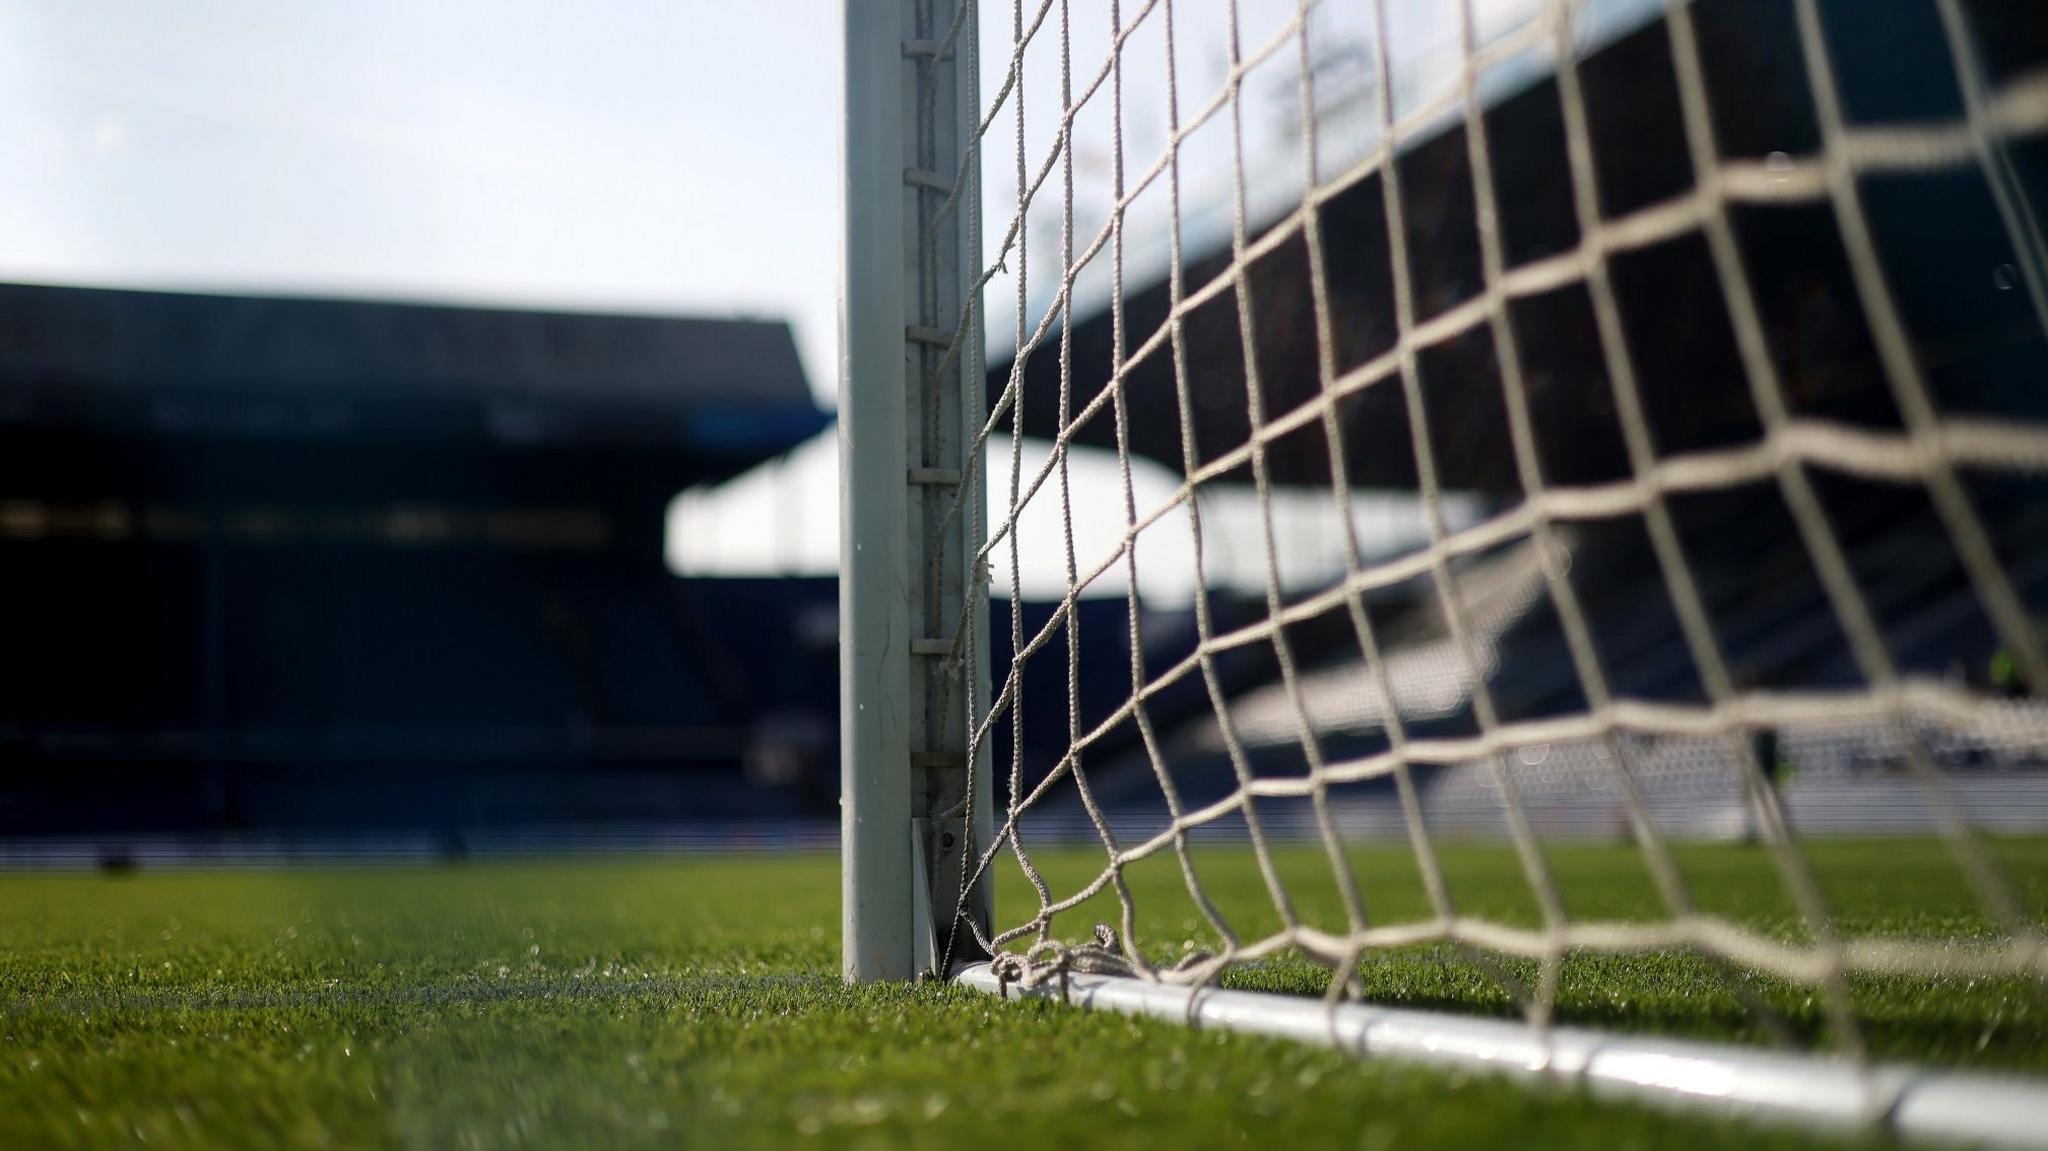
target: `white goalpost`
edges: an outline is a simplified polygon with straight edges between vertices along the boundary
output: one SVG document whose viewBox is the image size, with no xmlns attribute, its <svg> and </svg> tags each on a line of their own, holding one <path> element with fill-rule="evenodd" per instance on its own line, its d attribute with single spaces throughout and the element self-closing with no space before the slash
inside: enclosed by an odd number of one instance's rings
<svg viewBox="0 0 2048 1151">
<path fill-rule="evenodd" d="M 1594 1092 L 1945 1139 L 2048 1146 L 2048 1079 L 1908 1048 L 1873 1005 L 1976 991 L 2048 997 L 2039 836 L 2048 832 L 2048 253 L 2048 16 L 2024 4 L 1941 0 L 1849 15 L 1822 0 L 1037 0 L 846 0 L 840 406 L 844 968 L 849 982 L 944 977 L 969 987 L 1577 1085 Z M 1600 979 L 1631 987 L 1622 959 L 1699 989 L 1698 1035 L 1644 1035 L 1598 1004 Z M 1378 998 L 1449 970 L 1471 989 L 1416 1008 Z"/>
<path fill-rule="evenodd" d="M 987 925 L 990 881 L 962 886 L 972 843 L 987 843 L 992 816 L 987 747 L 976 744 L 964 718 L 986 712 L 987 598 L 981 563 L 984 523 L 974 459 L 983 420 L 979 280 L 976 36 L 970 0 L 845 5 L 844 233 L 839 427 L 842 476 L 841 622 L 845 972 L 848 980 L 905 979 L 934 969 L 935 925 L 949 928 L 957 908 Z"/>
</svg>

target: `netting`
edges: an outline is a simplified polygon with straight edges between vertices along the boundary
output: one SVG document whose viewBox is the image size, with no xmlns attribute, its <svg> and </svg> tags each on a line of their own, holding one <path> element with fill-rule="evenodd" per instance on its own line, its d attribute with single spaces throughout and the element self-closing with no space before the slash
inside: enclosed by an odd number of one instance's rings
<svg viewBox="0 0 2048 1151">
<path fill-rule="evenodd" d="M 970 459 L 996 493 L 981 560 L 1007 590 L 994 653 L 971 651 L 963 617 L 953 656 L 994 670 L 987 711 L 955 695 L 940 711 L 997 759 L 996 831 L 962 888 L 995 867 L 1020 877 L 1031 908 L 976 943 L 1027 983 L 1080 967 L 1190 983 L 1287 956 L 1327 969 L 1329 995 L 1357 994 L 1366 958 L 1436 944 L 1477 969 L 1538 1024 L 1551 1018 L 1572 956 L 1677 952 L 1698 957 L 1753 1011 L 1752 974 L 1813 990 L 1839 1043 L 1856 1049 L 1858 978 L 2041 977 L 2048 969 L 2030 893 L 1986 830 L 2036 830 L 2048 736 L 2041 612 L 2048 599 L 2048 263 L 2035 214 L 2048 147 L 2048 22 L 2024 3 L 1513 3 L 1021 1 L 980 34 L 986 110 L 962 170 L 931 188 L 935 223 L 978 191 L 987 207 L 985 267 L 935 370 L 994 344 L 988 422 Z M 1949 928 L 1891 933 L 1844 914 L 1810 857 L 1823 832 L 1904 830 L 1938 841 L 1964 907 Z M 1661 910 L 1649 919 L 1577 907 L 1553 857 L 1562 842 L 1592 835 L 1628 841 Z M 1686 843 L 1751 837 L 1797 927 L 1778 929 L 1713 906 Z M 1493 916 L 1443 862 L 1447 842 L 1503 840 L 1531 913 Z M 1168 863 L 1189 912 L 1167 937 L 1148 937 L 1136 871 Z M 1391 899 L 1352 853 L 1390 843 L 1405 849 L 1420 896 Z M 1249 855 L 1258 914 L 1212 891 L 1224 851 Z M 1028 564 L 1062 566 L 1065 594 L 1037 603 L 1024 594 Z M 1122 508 L 1110 539 L 1076 530 L 1076 506 Z M 1041 865 L 1049 843 L 1096 844 L 1086 867 Z M 1141 502 L 1142 472 L 1163 464 L 1176 474 L 1169 498 Z M 1059 530 L 1020 541 L 1020 522 L 1050 505 Z M 1184 599 L 1164 595 L 1153 562 L 1178 565 Z M 974 926 L 962 913 L 944 935 L 951 956 Z M 1296 894 L 1306 880 L 1327 889 L 1311 915 Z M 947 519 L 984 514 L 976 499 L 956 499 Z M 934 26 L 935 58 L 965 40 Z"/>
</svg>

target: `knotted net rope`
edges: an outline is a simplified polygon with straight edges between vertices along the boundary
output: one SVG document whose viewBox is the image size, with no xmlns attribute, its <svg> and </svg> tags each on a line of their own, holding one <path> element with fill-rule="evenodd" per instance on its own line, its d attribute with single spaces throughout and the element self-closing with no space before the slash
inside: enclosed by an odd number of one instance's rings
<svg viewBox="0 0 2048 1151">
<path fill-rule="evenodd" d="M 980 350 L 982 289 L 1005 281 L 1015 292 L 1011 369 L 967 460 L 987 469 L 990 437 L 1012 430 L 1004 498 L 976 558 L 981 570 L 1007 545 L 1011 661 L 979 714 L 971 691 L 944 699 L 941 715 L 964 723 L 977 758 L 1007 723 L 1011 752 L 993 841 L 977 844 L 945 945 L 949 958 L 970 932 L 1004 982 L 1033 987 L 1079 971 L 1196 984 L 1237 966 L 1292 952 L 1329 967 L 1335 997 L 1366 954 L 1436 941 L 1484 958 L 1536 1023 L 1552 1016 L 1569 954 L 1676 951 L 1817 988 L 1841 1044 L 1861 1049 L 1848 980 L 1854 974 L 2043 976 L 2042 935 L 1956 798 L 1924 732 L 1928 725 L 1991 722 L 2003 705 L 1983 692 L 1900 670 L 1814 477 L 1844 476 L 1923 492 L 1985 618 L 2025 685 L 2048 685 L 2041 634 L 1965 482 L 1971 474 L 2037 477 L 2048 471 L 2048 425 L 1943 410 L 1872 231 L 1870 180 L 1946 173 L 1983 180 L 2011 255 L 1999 287 L 2025 293 L 2038 329 L 2048 332 L 2048 256 L 2011 148 L 2048 134 L 2048 68 L 1994 77 L 1963 0 L 1937 0 L 1942 38 L 1961 98 L 1961 115 L 1876 125 L 1849 116 L 1819 0 L 1792 0 L 1795 47 L 1815 117 L 1818 145 L 1800 155 L 1730 156 L 1718 137 L 1696 7 L 1673 1 L 1649 25 L 1667 46 L 1692 176 L 1686 187 L 1624 211 L 1607 206 L 1587 85 L 1583 5 L 1567 0 L 1513 6 L 1457 0 L 1454 83 L 1400 111 L 1390 41 L 1401 0 L 1367 0 L 1376 143 L 1331 173 L 1322 162 L 1316 36 L 1335 0 L 1302 0 L 1268 37 L 1246 44 L 1237 0 L 1221 3 L 1221 81 L 1187 100 L 1175 0 L 1013 0 L 1007 61 L 932 228 L 984 189 L 983 160 L 1002 159 L 1015 210 L 988 232 L 987 257 L 933 378 Z M 1854 935 L 1837 919 L 1759 758 L 1756 732 L 1816 721 L 1872 723 L 1889 729 L 1935 825 L 1997 937 L 1959 941 Z M 1680 538 L 1674 499 L 1767 484 L 1781 497 L 1862 682 L 1855 690 L 1759 690 L 1731 660 Z M 1740 442 L 1660 454 L 1616 264 L 1630 255 L 1684 237 L 1704 243 L 1759 430 Z M 1870 380 L 1898 410 L 1893 429 L 1803 411 L 1777 358 L 1737 216 L 1748 209 L 1823 208 L 1877 356 Z M 1711 739 L 1737 771 L 1805 938 L 1792 941 L 1701 910 L 1640 785 L 1644 739 Z M 1649 923 L 1571 918 L 1508 757 L 1522 749 L 1574 741 L 1597 746 L 1666 916 Z M 1627 698 L 1614 690 L 1569 567 L 1574 524 L 1639 519 L 1704 698 L 1692 703 Z M 1627 477 L 1594 483 L 1551 482 L 1537 442 L 1527 351 L 1512 306 L 1568 287 L 1586 295 L 1626 457 Z M 1547 58 L 1562 123 L 1575 245 L 1512 259 L 1503 236 L 1496 140 L 1485 93 L 1488 70 L 1530 53 Z M 1584 707 L 1541 718 L 1503 717 L 1458 565 L 1517 542 L 1529 546 Z M 1466 337 L 1484 340 L 1499 374 L 1519 500 L 1472 523 L 1451 523 L 1422 360 Z M 1540 923 L 1525 928 L 1460 912 L 1424 809 L 1420 766 L 1484 764 Z M 1345 404 L 1378 388 L 1400 392 L 1427 545 L 1397 559 L 1367 563 L 1357 533 Z M 1451 304 L 1421 300 L 1410 216 L 1443 188 L 1411 185 L 1403 144 L 1449 123 L 1462 134 L 1479 246 L 1480 290 Z M 1370 593 L 1418 579 L 1426 585 L 1466 688 L 1474 734 L 1446 736 L 1408 730 L 1382 619 L 1367 608 Z M 1381 187 L 1394 331 L 1390 349 L 1346 366 L 1330 280 L 1343 252 L 1324 233 L 1329 204 L 1370 180 Z M 1274 503 L 1283 437 L 1319 427 L 1346 561 L 1341 575 L 1311 595 L 1290 597 L 1277 556 Z M 1330 800 L 1333 787 L 1390 779 L 1431 913 L 1420 922 L 1376 922 L 1351 867 Z M 1290 627 L 1336 613 L 1355 640 L 1359 689 L 1376 693 L 1385 751 L 1338 761 L 1326 756 Z M 1225 629 L 1206 592 L 1203 486 L 1249 472 L 1264 545 L 1264 619 Z M 1247 164 L 1247 78 L 1290 53 L 1296 57 L 1301 196 L 1278 217 L 1253 219 Z M 1254 264 L 1297 241 L 1305 249 L 1317 379 L 1311 399 L 1274 413 Z M 1183 517 L 1193 547 L 1195 650 L 1166 670 L 1147 670 L 1142 650 L 1138 538 Z M 1241 445 L 1203 456 L 1188 331 L 1197 310 L 1223 300 L 1235 314 L 1248 433 Z M 1261 776 L 1238 726 L 1221 660 L 1255 644 L 1269 647 L 1305 774 Z M 1231 226 L 1222 270 L 1190 284 L 1182 201 L 1184 151 L 1211 124 L 1227 127 Z M 1169 360 L 1179 418 L 1180 482 L 1171 498 L 1147 507 L 1137 501 L 1127 383 L 1141 365 Z M 1185 804 L 1152 711 L 1162 692 L 1198 681 L 1236 784 L 1222 800 Z M 1080 600 L 1112 572 L 1126 580 L 1130 694 L 1105 719 L 1084 723 Z M 1218 947 L 1164 962 L 1140 940 L 1128 868 L 1169 852 Z M 1277 864 L 1267 805 L 1305 800 L 1345 911 L 1341 931 L 1304 923 Z M 1251 939 L 1236 930 L 1200 878 L 1194 833 L 1237 821 L 1281 928 Z M 1073 444 L 1105 411 L 1114 423 L 1124 534 L 1106 553 L 1082 555 L 1075 530 Z M 1090 752 L 1130 724 L 1169 818 L 1165 829 L 1127 843 L 1090 783 Z M 1105 855 L 1098 874 L 1072 891 L 1056 892 L 1026 843 L 1025 817 L 1070 787 Z M 1126 316 L 1126 218 L 1145 192 L 1166 198 L 1167 314 L 1157 326 L 1133 331 Z M 1065 746 L 1037 779 L 1025 772 L 1024 669 L 1058 641 L 1066 653 Z M 1141 29 L 1162 40 L 1164 148 L 1140 170 L 1126 158 L 1126 55 Z M 1058 506 L 1066 587 L 1043 624 L 1028 633 L 1017 534 L 1027 506 Z M 1037 908 L 985 938 L 965 912 L 968 889 L 1004 857 L 1022 874 Z M 1107 218 L 1091 230 L 1076 213 L 1077 120 L 1106 109 L 1109 131 Z M 1026 365 L 1057 356 L 1056 437 L 1043 464 L 1025 467 Z M 1107 261 L 1111 352 L 1105 364 L 1077 359 L 1078 280 Z M 1027 52 L 1057 54 L 1059 113 L 1043 152 L 1027 147 Z M 1072 945 L 1053 936 L 1054 920 L 1106 892 L 1118 899 L 1120 922 Z M 1034 206 L 1058 198 L 1056 263 L 1032 237 Z M 1107 56 L 1076 61 L 1073 34 L 1084 20 L 1106 25 Z M 967 605 L 942 682 L 989 655 L 972 649 Z M 945 518 L 983 517 L 972 473 Z M 968 3 L 938 37 L 943 56 L 978 12 Z M 1534 961 L 1533 986 L 1516 979 L 1496 959 Z"/>
</svg>

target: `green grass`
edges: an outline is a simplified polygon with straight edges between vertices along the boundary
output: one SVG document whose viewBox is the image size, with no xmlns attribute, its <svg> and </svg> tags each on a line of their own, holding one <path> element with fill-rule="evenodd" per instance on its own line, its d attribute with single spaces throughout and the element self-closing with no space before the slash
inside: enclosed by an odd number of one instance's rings
<svg viewBox="0 0 2048 1151">
<path fill-rule="evenodd" d="M 1742 1129 L 1473 1077 L 1346 1060 L 1326 1051 L 1030 1004 L 1005 1004 L 938 986 L 847 989 L 838 982 L 836 861 L 802 858 L 0 878 L 0 1147 L 147 1146 L 948 1145 L 999 1138 L 1015 1146 L 1197 1146 L 1238 1142 L 1376 1147 L 1807 1145 L 1804 1133 Z M 1997 983 L 1865 983 L 1857 989 L 1879 1050 L 1942 1062 L 2048 1068 L 2040 989 Z M 1819 854 L 1823 881 L 1851 929 L 1946 935 L 1987 931 L 1929 844 L 1835 844 Z M 1751 1029 L 1722 977 L 1690 960 L 1575 959 L 1562 998 L 1567 1016 L 1617 1026 L 1725 1036 Z M 1368 962 L 1363 977 L 1377 998 L 1499 1012 L 1510 1004 L 1491 978 L 1454 955 L 1428 949 Z M 1681 858 L 1705 905 L 1790 937 L 1799 930 L 1760 851 L 1698 847 Z M 1627 850 L 1571 847 L 1551 855 L 1573 916 L 1654 916 L 1655 895 Z M 1535 921 L 1511 853 L 1462 847 L 1445 858 L 1462 909 L 1513 921 Z M 1170 865 L 1136 871 L 1141 938 L 1166 953 L 1206 939 Z M 1203 878 L 1245 936 L 1271 929 L 1271 908 L 1243 853 L 1203 848 Z M 1420 916 L 1426 907 L 1404 853 L 1374 849 L 1352 857 L 1379 918 Z M 1279 863 L 1310 922 L 1341 924 L 1320 852 L 1287 850 Z M 2048 844 L 1998 845 L 2036 909 L 2048 895 Z M 1756 990 L 1824 1044 L 1819 1012 L 1804 989 L 1757 983 Z M 1322 973 L 1285 961 L 1232 976 L 1238 984 L 1318 990 Z M 1057 887 L 1069 891 L 1095 870 L 1095 855 L 1057 852 L 1043 860 Z M 1113 900 L 1060 920 L 1063 936 L 1115 917 Z M 1022 882 L 1004 873 L 1005 920 L 1028 914 Z"/>
</svg>

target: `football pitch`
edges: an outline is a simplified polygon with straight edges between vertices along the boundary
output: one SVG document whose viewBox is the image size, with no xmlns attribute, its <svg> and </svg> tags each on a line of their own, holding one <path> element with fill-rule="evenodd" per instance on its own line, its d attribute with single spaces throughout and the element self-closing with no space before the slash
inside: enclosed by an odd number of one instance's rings
<svg viewBox="0 0 2048 1151">
<path fill-rule="evenodd" d="M 1350 1060 L 1328 1051 L 1029 1003 L 1005 1004 L 941 985 L 847 988 L 840 983 L 837 858 L 806 855 L 597 862 L 576 860 L 410 867 L 0 877 L 0 1146 L 952 1146 L 996 1140 L 1015 1146 L 1191 1147 L 1230 1143 L 1349 1147 L 1810 1145 L 1810 1133 L 1675 1116 L 1477 1076 Z M 1742 995 L 1769 1001 L 1808 1042 L 1829 1044 L 1816 992 L 1723 973 L 1695 958 L 1574 957 L 1559 1000 L 1566 1019 L 1612 1028 L 1746 1038 L 1757 1025 Z M 1861 980 L 1854 988 L 1874 1053 L 1936 1064 L 2048 1071 L 2048 1000 L 2038 982 Z M 1844 930 L 1953 938 L 1992 933 L 1937 843 L 1865 840 L 1807 845 Z M 1371 957 L 1361 973 L 1369 996 L 1400 1005 L 1505 1013 L 1513 1007 L 1497 978 L 1448 947 Z M 1796 939 L 1799 923 L 1761 847 L 1679 847 L 1679 862 L 1703 908 Z M 1549 853 L 1572 918 L 1661 918 L 1665 911 L 1632 848 L 1572 845 Z M 1460 911 L 1521 924 L 1537 920 L 1512 852 L 1499 846 L 1447 848 L 1443 863 Z M 1170 858 L 1132 872 L 1140 938 L 1163 954 L 1211 943 Z M 1249 852 L 1206 844 L 1195 853 L 1204 884 L 1247 939 L 1273 928 L 1271 904 Z M 1357 848 L 1350 857 L 1377 922 L 1424 918 L 1429 907 L 1405 849 Z M 1319 848 L 1288 848 L 1277 862 L 1307 922 L 1340 922 L 1328 862 Z M 2048 901 L 2048 840 L 1994 842 L 2036 917 Z M 1327 975 L 1300 961 L 1233 971 L 1230 984 L 1321 992 Z M 1038 856 L 1057 894 L 1075 890 L 1099 869 L 1100 852 L 1065 849 Z M 1000 873 L 1001 922 L 1020 922 L 1035 904 L 1012 864 Z M 1118 917 L 1112 895 L 1057 921 L 1064 938 Z"/>
</svg>

